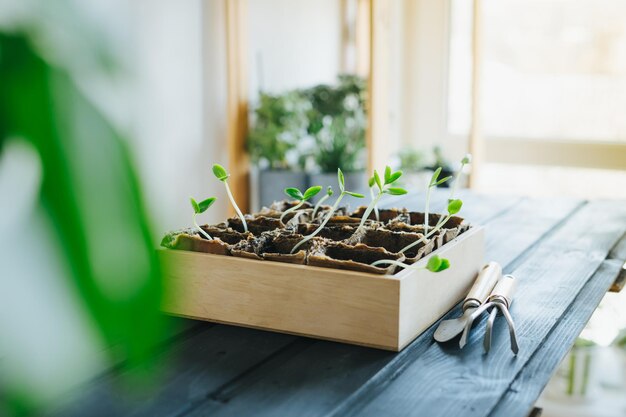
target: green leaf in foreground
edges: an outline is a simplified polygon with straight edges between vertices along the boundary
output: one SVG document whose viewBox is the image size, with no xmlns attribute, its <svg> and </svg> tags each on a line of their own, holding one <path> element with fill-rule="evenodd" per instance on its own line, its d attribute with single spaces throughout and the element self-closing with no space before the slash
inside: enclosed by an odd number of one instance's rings
<svg viewBox="0 0 626 417">
<path fill-rule="evenodd" d="M 392 183 L 390 181 L 390 180 L 392 172 L 390 166 L 387 165 L 385 168 L 384 177 L 384 181 L 385 185 Z"/>
<path fill-rule="evenodd" d="M 448 259 L 442 258 L 437 255 L 432 255 L 429 259 L 425 268 L 432 272 L 439 272 L 449 268 L 450 267 L 450 263 Z"/>
<path fill-rule="evenodd" d="M 448 212 L 452 215 L 456 214 L 461 210 L 463 202 L 459 199 L 453 199 L 455 200 L 451 200 L 448 204 L 448 209 L 447 207 Z"/>
<path fill-rule="evenodd" d="M 303 199 L 303 195 L 299 189 L 294 187 L 289 187 L 284 190 L 285 194 L 297 200 L 301 200 Z"/>
<path fill-rule="evenodd" d="M 395 187 L 391 187 L 387 189 L 386 192 L 387 193 L 391 195 L 402 195 L 407 194 L 407 190 L 403 188 Z"/>
<path fill-rule="evenodd" d="M 321 191 L 322 187 L 320 186 L 315 186 L 308 188 L 305 192 L 303 196 L 303 200 L 307 200 L 316 195 Z"/>
<path fill-rule="evenodd" d="M 374 177 L 376 184 L 381 192 L 383 191 L 383 187 L 381 181 L 381 180 L 377 171 L 375 169 L 374 171 Z"/>
<path fill-rule="evenodd" d="M 212 168 L 213 173 L 216 177 L 219 180 L 223 182 L 227 180 L 229 176 L 229 175 L 224 167 L 218 164 L 214 164 Z"/>
<path fill-rule="evenodd" d="M 346 191 L 345 190 L 345 194 L 349 195 L 353 197 L 359 198 L 363 198 L 366 197 L 362 194 L 354 192 Z"/>
<path fill-rule="evenodd" d="M 338 184 L 341 192 L 344 192 L 345 190 L 345 180 L 344 175 L 340 168 L 338 168 Z"/>
<path fill-rule="evenodd" d="M 398 180 L 403 174 L 403 172 L 401 171 L 397 171 L 393 173 L 392 173 L 389 178 L 388 181 L 385 182 L 388 184 L 392 184 Z"/>
<path fill-rule="evenodd" d="M 214 197 L 210 197 L 198 203 L 199 208 L 201 213 L 205 212 L 216 200 L 216 198 Z"/>
</svg>

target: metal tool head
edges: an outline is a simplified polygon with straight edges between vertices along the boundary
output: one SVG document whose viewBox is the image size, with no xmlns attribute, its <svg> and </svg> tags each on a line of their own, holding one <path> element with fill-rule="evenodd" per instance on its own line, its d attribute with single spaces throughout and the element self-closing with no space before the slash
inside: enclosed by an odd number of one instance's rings
<svg viewBox="0 0 626 417">
<path fill-rule="evenodd" d="M 462 333 L 465 327 L 467 320 L 471 315 L 475 308 L 467 308 L 461 316 L 455 318 L 442 321 L 436 330 L 434 334 L 434 339 L 438 342 L 445 342 L 449 341 L 453 339 L 461 333 Z"/>
<path fill-rule="evenodd" d="M 476 309 L 468 319 L 459 344 L 462 349 L 467 343 L 472 326 L 475 320 L 485 311 L 491 308 L 485 331 L 485 337 L 483 343 L 486 353 L 490 350 L 492 339 L 493 328 L 498 310 L 502 313 L 506 320 L 508 325 L 511 345 L 511 349 L 516 355 L 519 351 L 515 327 L 513 320 L 508 309 L 512 301 L 512 295 L 515 285 L 515 278 L 510 275 L 506 275 L 496 285 L 488 299 L 489 301 Z"/>
</svg>

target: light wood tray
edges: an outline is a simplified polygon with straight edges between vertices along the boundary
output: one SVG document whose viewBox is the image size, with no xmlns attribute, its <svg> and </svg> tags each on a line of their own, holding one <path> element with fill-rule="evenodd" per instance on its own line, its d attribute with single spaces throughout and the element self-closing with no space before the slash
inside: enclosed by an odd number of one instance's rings
<svg viewBox="0 0 626 417">
<path fill-rule="evenodd" d="M 247 259 L 186 251 L 166 250 L 158 251 L 165 268 L 165 300 L 162 308 L 167 313 L 191 318 L 344 342 L 395 351 L 401 350 L 461 300 L 469 290 L 484 260 L 484 232 L 482 227 L 473 227 L 434 252 L 450 260 L 451 268 L 435 274 L 426 270 L 405 270 L 392 276 L 387 276 L 317 267 Z M 427 256 L 415 265 L 422 266 L 428 261 Z"/>
</svg>

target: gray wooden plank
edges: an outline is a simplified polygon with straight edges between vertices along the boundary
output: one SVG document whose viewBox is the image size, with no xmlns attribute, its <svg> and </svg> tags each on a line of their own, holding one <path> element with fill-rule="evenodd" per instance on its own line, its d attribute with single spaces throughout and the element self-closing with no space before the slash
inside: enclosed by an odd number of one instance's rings
<svg viewBox="0 0 626 417">
<path fill-rule="evenodd" d="M 211 326 L 175 345 L 171 350 L 164 351 L 155 359 L 159 367 L 151 373 L 145 374 L 145 370 L 127 370 L 102 378 L 74 393 L 60 404 L 50 414 L 56 416 L 85 416 L 87 409 L 90 416 L 148 416 L 173 415 L 184 412 L 190 404 L 203 399 L 207 394 L 236 379 L 247 371 L 283 349 L 287 349 L 297 337 L 229 326 Z M 148 385 L 147 377 L 153 381 Z"/>
<path fill-rule="evenodd" d="M 626 261 L 626 233 L 625 233 L 620 240 L 611 250 L 607 258 L 610 259 L 614 259 L 624 261 Z"/>
<path fill-rule="evenodd" d="M 614 260 L 606 260 L 588 281 L 576 298 L 551 331 L 544 342 L 530 358 L 528 362 L 517 375 L 495 407 L 489 415 L 493 417 L 499 416 L 506 417 L 525 417 L 537 399 L 574 342 L 587 323 L 621 268 L 621 262 Z"/>
<path fill-rule="evenodd" d="M 486 415 L 495 405 L 523 366 L 544 341 L 555 324 L 605 258 L 611 248 L 626 229 L 626 206 L 616 202 L 593 202 L 581 208 L 557 230 L 539 244 L 513 271 L 519 284 L 511 311 L 517 322 L 518 339 L 522 350 L 516 357 L 510 352 L 506 326 L 496 326 L 492 351 L 487 355 L 483 354 L 481 325 L 474 331 L 465 349 L 459 350 L 452 344 L 445 345 L 433 344 L 384 386 L 384 390 L 377 395 L 363 396 L 341 415 L 369 416 L 374 415 L 398 416 L 425 415 L 433 416 L 456 415 L 473 416 Z"/>
<path fill-rule="evenodd" d="M 214 394 L 187 416 L 232 416 L 245 415 L 253 410 L 256 416 L 282 415 L 317 416 L 330 412 L 347 398 L 354 395 L 371 382 L 375 385 L 380 378 L 385 378 L 412 361 L 431 344 L 433 328 L 398 355 L 397 354 L 326 342 L 318 342 L 289 361 L 279 356 L 265 364 L 247 378 Z M 499 199 L 489 205 L 499 228 L 505 228 L 509 233 L 528 222 L 541 227 L 527 225 L 529 232 L 514 244 L 506 245 L 504 251 L 499 245 L 492 245 L 490 250 L 505 260 L 513 259 L 525 250 L 578 206 L 579 201 L 527 201 L 517 205 L 518 199 Z M 467 195 L 467 201 L 478 199 L 467 206 L 469 216 L 485 216 L 485 210 L 481 208 L 472 213 L 470 208 L 479 206 L 484 197 Z M 487 240 L 502 238 L 498 233 L 490 233 L 491 223 L 486 221 Z M 501 210 L 512 205 L 513 209 L 502 214 Z M 558 211 L 547 210 L 558 206 Z M 343 415 L 340 411 L 335 415 Z"/>
</svg>

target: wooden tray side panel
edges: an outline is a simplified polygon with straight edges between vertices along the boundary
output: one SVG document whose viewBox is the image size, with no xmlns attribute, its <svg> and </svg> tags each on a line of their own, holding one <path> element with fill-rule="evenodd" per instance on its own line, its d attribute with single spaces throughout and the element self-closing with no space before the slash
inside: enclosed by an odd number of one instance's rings
<svg viewBox="0 0 626 417">
<path fill-rule="evenodd" d="M 163 310 L 172 314 L 201 319 L 340 341 L 393 350 L 398 349 L 399 280 L 355 272 L 254 260 L 182 251 L 159 250 L 166 272 L 166 295 Z"/>
<path fill-rule="evenodd" d="M 425 270 L 418 270 L 404 276 L 401 280 L 400 317 L 399 342 L 398 351 L 403 348 L 434 323 L 466 296 L 484 262 L 484 228 L 476 227 L 463 234 L 434 253 L 449 259 L 451 265 L 449 269 L 436 273 Z M 426 264 L 424 259 L 418 265 Z"/>
</svg>

